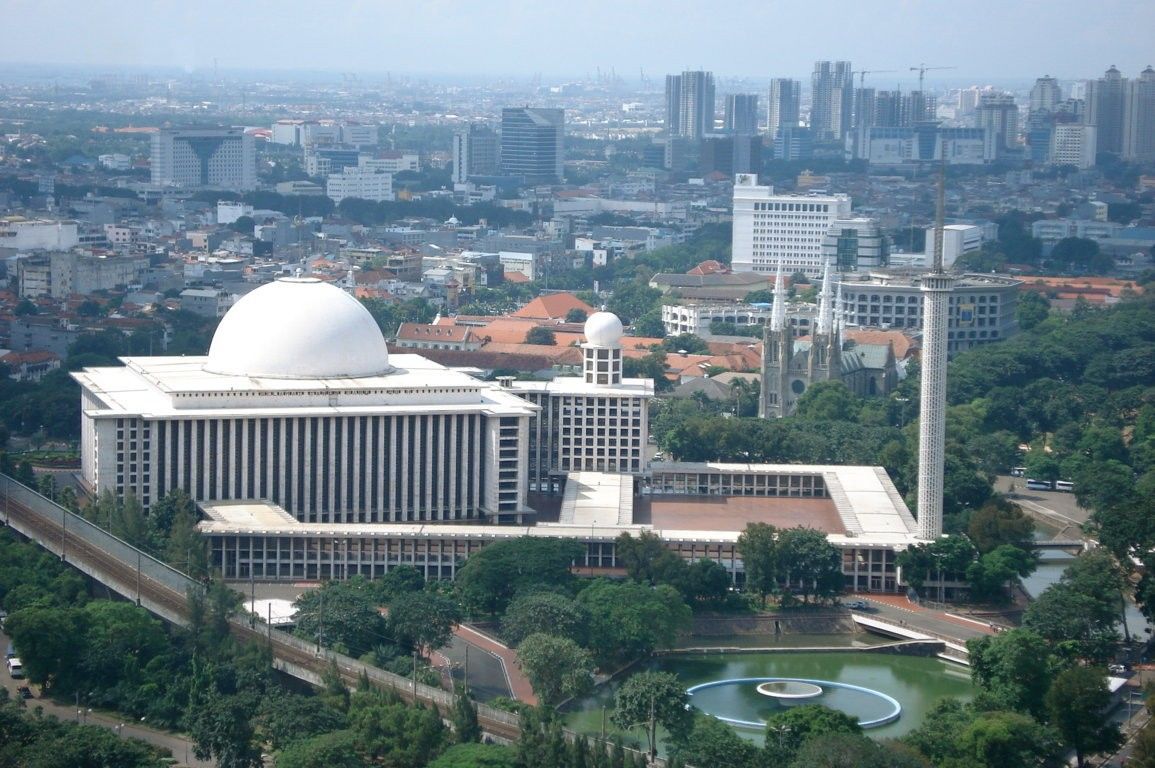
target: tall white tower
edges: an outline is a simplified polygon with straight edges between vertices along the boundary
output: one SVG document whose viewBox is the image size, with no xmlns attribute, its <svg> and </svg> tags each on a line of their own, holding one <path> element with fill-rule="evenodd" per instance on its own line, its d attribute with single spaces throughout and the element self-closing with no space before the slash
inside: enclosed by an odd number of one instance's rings
<svg viewBox="0 0 1155 768">
<path fill-rule="evenodd" d="M 943 270 L 943 255 L 945 167 L 940 172 L 936 218 L 933 271 L 922 278 L 923 306 L 923 341 L 921 382 L 917 518 L 919 539 L 936 540 L 943 532 L 943 487 L 945 456 L 945 430 L 948 306 L 954 279 Z"/>
</svg>

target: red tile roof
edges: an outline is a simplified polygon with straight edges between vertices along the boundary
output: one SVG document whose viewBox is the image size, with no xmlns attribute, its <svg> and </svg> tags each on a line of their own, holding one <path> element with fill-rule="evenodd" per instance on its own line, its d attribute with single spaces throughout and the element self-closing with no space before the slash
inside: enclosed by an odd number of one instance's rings
<svg viewBox="0 0 1155 768">
<path fill-rule="evenodd" d="M 543 294 L 513 313 L 513 317 L 519 317 L 552 320 L 563 320 L 571 310 L 578 309 L 590 315 L 598 311 L 571 293 Z"/>
</svg>

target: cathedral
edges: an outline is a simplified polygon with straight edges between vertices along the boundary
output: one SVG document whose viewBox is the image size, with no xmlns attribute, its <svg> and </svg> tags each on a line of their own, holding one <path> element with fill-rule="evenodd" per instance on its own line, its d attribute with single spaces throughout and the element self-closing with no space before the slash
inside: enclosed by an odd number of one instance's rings
<svg viewBox="0 0 1155 768">
<path fill-rule="evenodd" d="M 896 363 L 891 345 L 857 344 L 844 340 L 840 322 L 836 321 L 830 267 L 828 263 L 824 269 L 822 283 L 818 298 L 818 313 L 810 339 L 796 337 L 794 328 L 786 319 L 786 287 L 780 264 L 776 277 L 772 312 L 764 332 L 762 375 L 759 415 L 764 418 L 779 418 L 793 414 L 798 398 L 814 383 L 825 381 L 842 381 L 854 393 L 863 396 L 888 394 L 896 384 Z"/>
</svg>

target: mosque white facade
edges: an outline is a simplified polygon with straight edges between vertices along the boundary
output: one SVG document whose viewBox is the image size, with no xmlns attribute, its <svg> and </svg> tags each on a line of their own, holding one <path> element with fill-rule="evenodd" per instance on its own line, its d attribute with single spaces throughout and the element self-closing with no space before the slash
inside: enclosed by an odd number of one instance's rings
<svg viewBox="0 0 1155 768">
<path fill-rule="evenodd" d="M 623 532 L 655 531 L 683 558 L 715 558 L 740 580 L 743 568 L 735 543 L 750 514 L 777 525 L 804 524 L 820 528 L 841 549 L 847 588 L 894 592 L 902 582 L 894 555 L 919 539 L 915 521 L 883 469 L 874 467 L 672 464 L 646 466 L 647 406 L 654 393 L 652 381 L 622 377 L 621 323 L 612 313 L 596 313 L 586 320 L 583 375 L 544 382 L 484 382 L 416 355 L 390 353 L 374 320 L 358 301 L 337 287 L 309 278 L 289 278 L 262 286 L 238 301 L 222 320 L 207 357 L 126 357 L 124 367 L 92 368 L 74 374 L 82 389 L 82 478 L 88 492 L 136 496 L 147 508 L 175 488 L 186 490 L 202 510 L 212 565 L 227 579 L 293 580 L 380 576 L 400 564 L 416 566 L 429 578 L 452 578 L 467 556 L 496 540 L 523 536 L 570 537 L 586 546 L 577 566 L 593 571 L 618 568 L 615 540 Z M 540 521 L 529 502 L 529 491 L 560 494 L 558 517 Z"/>
<path fill-rule="evenodd" d="M 134 493 L 146 508 L 176 487 L 202 502 L 261 499 L 277 504 L 301 522 L 362 523 L 475 520 L 521 522 L 528 513 L 525 446 L 533 406 L 510 393 L 415 355 L 390 355 L 375 321 L 358 301 L 336 287 L 308 278 L 275 280 L 245 296 L 223 317 L 207 357 L 127 358 L 125 367 L 89 369 L 75 375 L 82 389 L 83 480 L 91 492 Z"/>
</svg>

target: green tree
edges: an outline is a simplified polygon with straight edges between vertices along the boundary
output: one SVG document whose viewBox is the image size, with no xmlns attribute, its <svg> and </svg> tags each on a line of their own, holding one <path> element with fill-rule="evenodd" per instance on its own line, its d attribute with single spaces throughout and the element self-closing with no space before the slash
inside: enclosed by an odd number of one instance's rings
<svg viewBox="0 0 1155 768">
<path fill-rule="evenodd" d="M 655 307 L 636 317 L 630 327 L 631 334 L 638 337 L 647 338 L 663 338 L 666 334 L 665 326 L 662 320 L 660 307 Z"/>
<path fill-rule="evenodd" d="M 592 688 L 593 661 L 589 653 L 571 639 L 543 633 L 535 633 L 525 638 L 517 648 L 518 664 L 526 674 L 543 705 L 552 707 L 560 703 L 563 699 L 583 695 Z"/>
<path fill-rule="evenodd" d="M 296 742 L 313 738 L 327 733 L 341 730 L 345 724 L 345 713 L 331 706 L 320 696 L 292 694 L 276 689 L 267 696 L 262 704 L 260 721 L 263 733 L 274 749 L 282 749 Z"/>
<path fill-rule="evenodd" d="M 11 639 L 24 665 L 26 677 L 32 682 L 42 686 L 45 692 L 61 691 L 67 693 L 72 691 L 79 680 L 79 663 L 84 649 L 76 640 L 84 636 L 83 615 L 75 608 L 33 606 L 14 611 L 4 621 L 4 631 Z"/>
<path fill-rule="evenodd" d="M 503 612 L 514 597 L 525 588 L 556 587 L 566 589 L 573 582 L 572 565 L 582 554 L 583 549 L 576 541 L 565 539 L 550 539 L 534 537 L 524 537 L 492 543 L 471 556 L 458 572 L 455 585 L 464 602 L 470 609 L 495 615 Z"/>
<path fill-rule="evenodd" d="M 357 752 L 354 734 L 348 730 L 335 730 L 303 738 L 290 744 L 277 755 L 276 764 L 278 768 L 364 768 L 365 763 Z"/>
<path fill-rule="evenodd" d="M 377 644 L 386 631 L 386 622 L 377 609 L 376 600 L 363 580 L 353 579 L 347 582 L 326 582 L 316 589 L 302 594 L 295 603 L 297 620 L 296 635 L 328 647 L 340 649 L 358 658 Z"/>
<path fill-rule="evenodd" d="M 745 529 L 738 537 L 737 548 L 745 565 L 746 587 L 758 594 L 764 608 L 768 595 L 777 593 L 779 568 L 778 531 L 774 526 L 764 523 L 748 523 Z"/>
<path fill-rule="evenodd" d="M 1027 715 L 1017 712 L 993 711 L 979 714 L 966 730 L 960 734 L 958 746 L 961 757 L 960 761 L 946 764 L 950 768 L 967 766 L 977 768 L 1004 768 L 1008 766 L 1038 766 L 1042 768 L 1056 768 L 1063 764 L 1061 758 L 1062 750 L 1055 732 Z"/>
<path fill-rule="evenodd" d="M 423 768 L 442 751 L 448 741 L 446 730 L 436 710 L 409 706 L 371 694 L 354 695 L 349 714 L 349 725 L 354 734 L 358 751 L 370 762 L 400 768 Z"/>
<path fill-rule="evenodd" d="M 1032 290 L 1023 290 L 1019 294 L 1015 312 L 1018 325 L 1023 331 L 1028 331 L 1036 327 L 1048 317 L 1050 309 L 1050 302 L 1043 294 Z"/>
<path fill-rule="evenodd" d="M 612 722 L 623 730 L 644 726 L 649 753 L 652 757 L 656 754 L 658 725 L 672 734 L 688 733 L 692 725 L 692 714 L 687 708 L 688 698 L 684 686 L 675 674 L 664 672 L 644 672 L 633 675 L 624 682 L 615 695 Z"/>
<path fill-rule="evenodd" d="M 556 346 L 556 339 L 554 331 L 550 328 L 543 326 L 536 326 L 529 330 L 526 336 L 525 343 L 533 345 Z"/>
<path fill-rule="evenodd" d="M 429 764 L 427 768 L 516 768 L 516 752 L 512 747 L 489 744 L 459 744 L 451 747 Z"/>
<path fill-rule="evenodd" d="M 856 421 L 862 408 L 862 400 L 858 397 L 841 381 L 821 381 L 809 386 L 796 403 L 795 416 L 800 419 L 812 421 Z"/>
<path fill-rule="evenodd" d="M 573 640 L 580 645 L 586 641 L 587 635 L 588 614 L 582 606 L 568 596 L 552 592 L 532 592 L 518 597 L 510 604 L 501 621 L 502 636 L 511 646 L 516 646 L 525 638 L 535 633 L 544 632 Z"/>
<path fill-rule="evenodd" d="M 692 731 L 677 751 L 676 759 L 683 764 L 697 766 L 727 766 L 727 768 L 761 768 L 763 764 L 761 751 L 755 745 L 739 736 L 730 726 L 713 717 L 701 715 L 694 718 Z"/>
<path fill-rule="evenodd" d="M 1005 602 L 1010 599 L 1010 592 L 1017 577 L 1027 576 L 1036 569 L 1038 562 L 1037 558 L 1033 552 L 1010 544 L 1004 544 L 982 555 L 966 568 L 966 578 L 971 586 L 971 595 L 973 599 L 981 601 Z"/>
<path fill-rule="evenodd" d="M 460 745 L 482 741 L 482 730 L 479 722 L 477 706 L 467 691 L 461 691 L 454 700 L 451 719 L 455 738 Z"/>
<path fill-rule="evenodd" d="M 426 584 L 424 576 L 420 570 L 413 566 L 402 564 L 390 568 L 384 576 L 375 581 L 380 598 L 386 604 L 390 603 L 398 596 L 413 592 L 419 592 L 425 589 Z"/>
<path fill-rule="evenodd" d="M 246 697 L 234 695 L 225 695 L 213 690 L 195 698 L 190 706 L 189 719 L 189 734 L 193 742 L 195 756 L 201 760 L 214 760 L 219 768 L 258 768 L 262 765 L 261 752 L 250 718 L 252 702 Z"/>
<path fill-rule="evenodd" d="M 709 348 L 707 343 L 700 337 L 692 333 L 684 333 L 679 335 L 664 338 L 661 344 L 662 348 L 670 352 L 686 352 L 690 354 L 709 354 Z"/>
<path fill-rule="evenodd" d="M 778 545 L 778 563 L 783 581 L 802 595 L 804 602 L 808 602 L 812 596 L 821 599 L 829 599 L 842 592 L 844 581 L 841 566 L 841 555 L 838 549 L 829 542 L 824 532 L 814 529 L 800 527 L 780 531 Z"/>
<path fill-rule="evenodd" d="M 1035 528 L 1034 521 L 1023 512 L 1020 506 L 1000 496 L 989 501 L 972 514 L 968 523 L 967 532 L 971 540 L 980 553 L 987 553 L 1003 545 L 1010 545 L 1023 548 L 1032 541 Z"/>
<path fill-rule="evenodd" d="M 574 307 L 569 310 L 566 315 L 565 320 L 568 323 L 583 323 L 587 320 L 587 315 L 586 311 L 578 307 Z"/>
<path fill-rule="evenodd" d="M 1013 629 L 992 637 L 975 638 L 967 642 L 972 678 L 981 690 L 977 700 L 986 709 L 1006 709 L 1042 717 L 1045 713 L 1044 698 L 1056 668 L 1056 663 L 1044 638 L 1030 629 Z"/>
<path fill-rule="evenodd" d="M 822 735 L 839 733 L 844 734 L 859 735 L 863 732 L 856 718 L 821 705 L 809 704 L 789 708 L 772 715 L 766 720 L 766 750 L 775 764 L 788 763 L 795 759 L 801 749 L 808 741 Z"/>
<path fill-rule="evenodd" d="M 1093 667 L 1074 667 L 1062 671 L 1055 678 L 1045 697 L 1046 708 L 1051 724 L 1057 729 L 1065 744 L 1075 752 L 1078 766 L 1083 766 L 1088 755 L 1112 750 L 1121 745 L 1122 739 L 1118 725 L 1111 720 L 1110 713 L 1111 695 L 1107 687 L 1105 669 Z"/>
<path fill-rule="evenodd" d="M 452 637 L 454 628 L 460 623 L 461 616 L 459 607 L 452 599 L 433 592 L 425 591 L 406 593 L 395 598 L 390 605 L 388 622 L 389 628 L 396 640 L 404 646 L 412 648 L 427 659 L 434 650 L 447 645 Z"/>
<path fill-rule="evenodd" d="M 652 585 L 663 583 L 676 583 L 683 578 L 686 568 L 686 562 L 670 549 L 662 537 L 648 530 L 641 530 L 635 538 L 628 532 L 620 533 L 615 542 L 618 559 L 632 579 Z"/>
<path fill-rule="evenodd" d="M 675 589 L 667 585 L 650 587 L 634 582 L 619 583 L 598 579 L 578 593 L 578 602 L 584 606 L 590 617 L 589 629 L 590 649 L 599 665 L 604 667 L 616 661 L 632 659 L 647 655 L 657 648 L 671 646 L 678 633 L 688 628 L 691 622 L 691 612 Z"/>
</svg>

